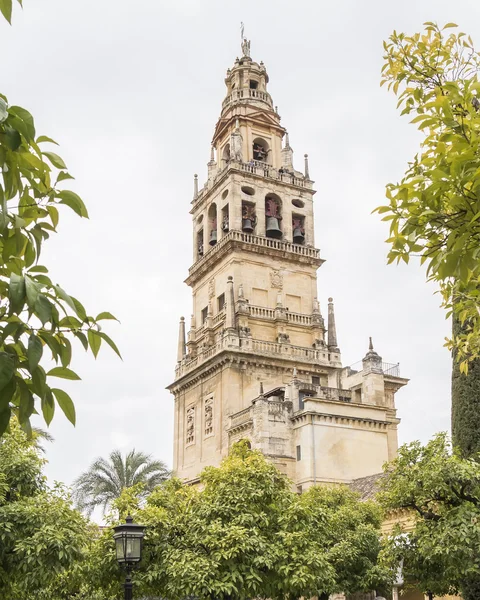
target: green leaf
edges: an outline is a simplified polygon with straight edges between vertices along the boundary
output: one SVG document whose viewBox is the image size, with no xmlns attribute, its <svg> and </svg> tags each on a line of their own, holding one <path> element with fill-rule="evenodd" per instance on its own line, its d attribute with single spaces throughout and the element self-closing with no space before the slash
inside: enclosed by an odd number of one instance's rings
<svg viewBox="0 0 480 600">
<path fill-rule="evenodd" d="M 46 381 L 46 375 L 44 370 L 41 366 L 37 366 L 37 368 L 33 371 L 32 378 L 32 390 L 35 394 L 41 398 L 44 398 L 47 390 Z"/>
<path fill-rule="evenodd" d="M 27 135 L 25 137 L 29 140 L 33 140 L 35 136 L 35 129 L 33 116 L 25 109 L 21 107 L 17 106 L 11 106 L 9 109 L 10 114 L 14 114 L 15 115 L 22 120 L 25 126 Z"/>
<path fill-rule="evenodd" d="M 26 290 L 25 281 L 24 277 L 12 272 L 10 277 L 9 294 L 9 298 L 11 305 L 11 312 L 19 313 L 23 308 L 25 302 L 25 298 Z"/>
<path fill-rule="evenodd" d="M 114 351 L 119 357 L 123 360 L 118 348 L 111 338 L 106 334 L 103 332 L 99 332 L 100 337 L 105 340 L 105 341 Z"/>
<path fill-rule="evenodd" d="M 31 278 L 27 276 L 25 277 L 26 293 L 27 301 L 30 308 L 34 308 L 38 297 L 39 291 L 39 287 L 36 281 Z"/>
<path fill-rule="evenodd" d="M 37 367 L 42 356 L 43 352 L 43 346 L 42 342 L 39 337 L 32 333 L 29 338 L 28 345 L 28 349 L 27 353 L 30 371 L 32 373 Z"/>
<path fill-rule="evenodd" d="M 77 309 L 75 304 L 71 297 L 58 285 L 55 285 L 54 288 L 56 291 L 58 296 L 63 300 L 77 313 Z"/>
<path fill-rule="evenodd" d="M 96 318 L 95 320 L 97 321 L 102 320 L 114 320 L 118 321 L 118 319 L 108 312 L 101 312 Z"/>
<path fill-rule="evenodd" d="M 69 395 L 65 391 L 56 388 L 52 388 L 51 392 L 52 391 L 60 407 L 69 421 L 74 425 L 76 424 L 76 418 L 75 407 L 73 402 Z"/>
<path fill-rule="evenodd" d="M 448 28 L 454 28 L 459 26 L 456 23 L 450 22 L 449 22 L 441 29 L 444 30 Z"/>
<path fill-rule="evenodd" d="M 61 171 L 58 176 L 57 178 L 57 182 L 61 182 L 61 181 L 70 179 L 74 179 L 74 177 L 67 172 L 65 171 Z"/>
<path fill-rule="evenodd" d="M 43 142 L 47 142 L 52 143 L 56 145 L 59 145 L 56 141 L 49 137 L 44 135 L 42 135 L 37 138 L 36 143 L 38 144 Z"/>
<path fill-rule="evenodd" d="M 19 412 L 18 417 L 21 424 L 25 423 L 30 417 L 33 413 L 35 407 L 34 404 L 34 399 L 32 394 L 23 380 L 20 383 L 20 397 Z"/>
<path fill-rule="evenodd" d="M 50 301 L 42 294 L 38 294 L 35 304 L 35 311 L 38 317 L 41 321 L 43 326 L 52 319 L 52 305 Z"/>
<path fill-rule="evenodd" d="M 80 380 L 81 378 L 73 371 L 65 367 L 56 367 L 47 372 L 47 376 L 52 376 L 72 380 Z"/>
<path fill-rule="evenodd" d="M 43 156 L 46 156 L 55 167 L 59 169 L 65 169 L 67 168 L 62 158 L 55 153 L 51 152 L 42 152 Z"/>
<path fill-rule="evenodd" d="M 9 354 L 5 352 L 0 352 L 0 391 L 9 383 L 13 376 L 15 372 L 15 363 L 13 357 Z"/>
<path fill-rule="evenodd" d="M 16 151 L 20 146 L 22 142 L 20 135 L 17 130 L 9 126 L 5 126 L 5 140 L 7 145 L 12 151 Z M 0 0 L 0 4 L 4 0 Z"/>
<path fill-rule="evenodd" d="M 44 266 L 40 265 L 35 265 L 35 266 L 30 268 L 28 272 L 31 273 L 48 273 L 48 269 Z"/>
<path fill-rule="evenodd" d="M 12 7 L 12 0 L 0 0 L 0 10 L 3 15 L 8 22 L 10 25 L 11 23 Z"/>
<path fill-rule="evenodd" d="M 98 354 L 101 344 L 102 339 L 99 334 L 99 332 L 93 329 L 88 329 L 87 335 L 88 337 L 88 341 L 91 349 L 95 357 L 96 358 Z"/>
<path fill-rule="evenodd" d="M 59 220 L 59 215 L 58 210 L 55 206 L 51 205 L 47 205 L 47 207 L 46 208 L 49 214 L 52 221 L 53 227 L 56 228 L 58 224 Z"/>
<path fill-rule="evenodd" d="M 44 397 L 41 401 L 41 407 L 44 418 L 48 426 L 50 424 L 53 418 L 55 410 L 55 404 L 52 392 L 50 389 L 47 389 Z"/>
<path fill-rule="evenodd" d="M 11 410 L 12 409 L 8 408 L 0 412 L 0 437 L 3 435 L 8 428 L 10 422 L 11 414 Z M 0 0 L 1 3 L 2 0 Z"/>
<path fill-rule="evenodd" d="M 61 198 L 60 203 L 64 204 L 68 206 L 81 217 L 88 218 L 88 212 L 85 205 L 79 196 L 74 192 L 70 190 L 62 190 L 57 196 Z"/>
</svg>

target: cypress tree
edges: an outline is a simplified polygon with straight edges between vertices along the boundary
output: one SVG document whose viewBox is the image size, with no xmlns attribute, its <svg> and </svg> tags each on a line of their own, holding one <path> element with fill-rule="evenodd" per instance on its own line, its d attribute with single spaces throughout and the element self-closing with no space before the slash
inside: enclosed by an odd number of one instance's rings
<svg viewBox="0 0 480 600">
<path fill-rule="evenodd" d="M 452 372 L 452 442 L 462 453 L 466 458 L 480 451 L 480 358 L 470 362 L 467 376 L 461 372 L 454 352 Z M 461 324 L 454 317 L 453 324 L 453 335 L 456 336 L 461 330 Z"/>
</svg>

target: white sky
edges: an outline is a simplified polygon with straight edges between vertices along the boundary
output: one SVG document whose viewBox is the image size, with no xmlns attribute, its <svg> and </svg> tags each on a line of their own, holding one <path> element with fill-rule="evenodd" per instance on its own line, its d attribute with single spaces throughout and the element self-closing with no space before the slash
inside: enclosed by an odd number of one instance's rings
<svg viewBox="0 0 480 600">
<path fill-rule="evenodd" d="M 38 133 L 50 135 L 62 145 L 58 150 L 77 179 L 71 187 L 85 199 L 91 216 L 89 221 L 64 213 L 58 234 L 47 243 L 44 258 L 56 282 L 83 301 L 92 315 L 108 309 L 122 321 L 105 327 L 119 345 L 125 361 L 121 362 L 107 347 L 95 361 L 78 346 L 73 366 L 83 379 L 66 385 L 76 403 L 78 425 L 74 429 L 58 411 L 50 429 L 56 440 L 48 449 L 48 477 L 69 483 L 96 458 L 118 448 L 124 451 L 136 447 L 172 464 L 173 399 L 164 388 L 173 380 L 179 316 L 191 313 L 190 290 L 183 282 L 191 261 L 190 205 L 195 171 L 204 185 L 210 141 L 225 93 L 224 75 L 240 51 L 240 21 L 244 21 L 254 60 L 264 60 L 270 76 L 269 90 L 290 134 L 297 169 L 302 169 L 304 152 L 310 155 L 310 174 L 315 181 L 316 242 L 327 262 L 319 270 L 319 296 L 325 317 L 328 296 L 335 298 L 338 337 L 345 365 L 360 360 L 366 351 L 369 335 L 386 362 L 400 362 L 402 375 L 412 380 L 397 396 L 400 441 L 427 440 L 434 432 L 450 428 L 450 359 L 442 341 L 450 332 L 433 287 L 424 283 L 424 273 L 418 266 L 386 267 L 387 228 L 371 210 L 384 202 L 385 183 L 399 179 L 418 147 L 419 133 L 396 110 L 396 99 L 379 85 L 383 40 L 395 29 L 413 33 L 427 20 L 455 21 L 480 44 L 480 4 L 472 0 L 372 1 L 298 1 L 142 0 L 25 0 L 24 12 L 15 6 L 13 28 L 0 21 L 0 87 L 11 103 L 23 106 L 34 114 Z"/>
</svg>

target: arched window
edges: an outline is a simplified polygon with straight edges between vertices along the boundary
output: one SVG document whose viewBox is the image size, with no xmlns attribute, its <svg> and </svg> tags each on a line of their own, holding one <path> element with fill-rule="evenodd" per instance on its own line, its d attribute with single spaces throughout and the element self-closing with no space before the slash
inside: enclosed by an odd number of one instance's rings
<svg viewBox="0 0 480 600">
<path fill-rule="evenodd" d="M 222 159 L 226 162 L 230 161 L 231 156 L 230 145 L 228 142 L 223 149 Z"/>
<path fill-rule="evenodd" d="M 280 225 L 282 217 L 281 214 L 281 200 L 276 194 L 270 193 L 265 196 L 265 226 L 266 236 L 271 238 L 280 239 L 282 236 L 282 231 Z"/>
<path fill-rule="evenodd" d="M 253 160 L 268 163 L 269 161 L 269 148 L 268 144 L 264 139 L 260 138 L 255 138 L 253 141 Z"/>
<path fill-rule="evenodd" d="M 217 207 L 215 203 L 212 203 L 208 211 L 209 240 L 209 245 L 214 246 L 217 242 L 218 238 L 217 237 Z"/>
<path fill-rule="evenodd" d="M 301 215 L 297 215 L 293 214 L 292 217 L 292 230 L 293 234 L 292 236 L 292 240 L 294 244 L 305 244 L 305 217 Z"/>
</svg>

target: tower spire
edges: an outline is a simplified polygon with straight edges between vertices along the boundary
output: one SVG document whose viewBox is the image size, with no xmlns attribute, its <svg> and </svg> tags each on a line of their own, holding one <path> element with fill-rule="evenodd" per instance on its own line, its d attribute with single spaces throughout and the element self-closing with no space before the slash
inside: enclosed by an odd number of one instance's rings
<svg viewBox="0 0 480 600">
<path fill-rule="evenodd" d="M 331 296 L 328 300 L 328 346 L 329 350 L 338 350 L 337 343 L 337 339 L 334 308 L 333 299 Z"/>
<path fill-rule="evenodd" d="M 178 343 L 177 358 L 177 362 L 181 362 L 186 354 L 186 347 L 185 324 L 185 320 L 183 316 L 180 318 L 179 329 Z"/>
</svg>

